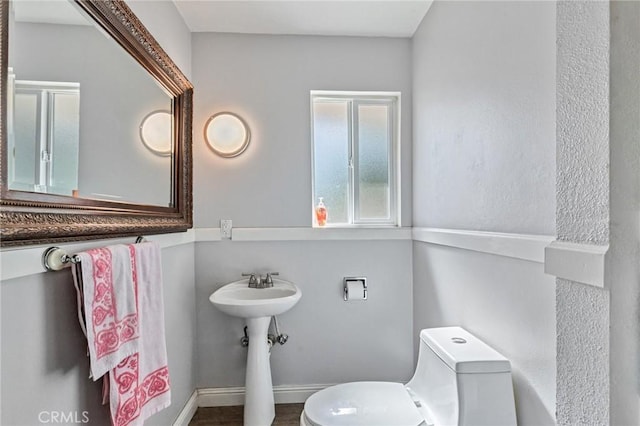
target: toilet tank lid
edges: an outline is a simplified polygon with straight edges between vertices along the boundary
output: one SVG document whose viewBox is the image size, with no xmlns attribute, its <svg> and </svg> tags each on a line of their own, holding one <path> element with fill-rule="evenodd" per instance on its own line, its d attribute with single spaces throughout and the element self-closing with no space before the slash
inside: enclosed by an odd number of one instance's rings
<svg viewBox="0 0 640 426">
<path fill-rule="evenodd" d="M 456 373 L 490 373 L 511 372 L 510 363 L 508 359 L 461 327 L 441 327 L 421 330 L 420 339 Z"/>
</svg>

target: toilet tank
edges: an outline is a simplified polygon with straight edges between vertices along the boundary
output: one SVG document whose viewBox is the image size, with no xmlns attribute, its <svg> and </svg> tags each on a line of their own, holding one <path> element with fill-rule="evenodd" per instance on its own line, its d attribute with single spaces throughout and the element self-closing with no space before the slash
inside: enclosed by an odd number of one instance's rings
<svg viewBox="0 0 640 426">
<path fill-rule="evenodd" d="M 406 386 L 419 405 L 421 410 L 429 422 L 438 426 L 451 425 L 495 426 L 504 425 L 516 425 L 516 419 L 510 363 L 505 357 L 465 330 L 459 327 L 444 327 L 421 330 L 419 356 L 414 376 Z"/>
</svg>

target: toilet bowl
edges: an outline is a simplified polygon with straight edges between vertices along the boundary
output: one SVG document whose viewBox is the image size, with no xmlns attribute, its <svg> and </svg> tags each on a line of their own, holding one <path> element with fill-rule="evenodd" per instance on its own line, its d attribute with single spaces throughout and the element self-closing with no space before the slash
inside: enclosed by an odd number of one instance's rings
<svg viewBox="0 0 640 426">
<path fill-rule="evenodd" d="M 413 378 L 406 384 L 390 382 L 357 382 L 340 384 L 326 388 L 310 396 L 305 403 L 300 420 L 300 426 L 423 426 L 427 425 L 442 426 L 447 425 L 472 426 L 516 426 L 516 420 L 510 364 L 508 360 L 479 339 L 460 327 L 443 327 L 421 330 L 419 356 Z"/>
</svg>

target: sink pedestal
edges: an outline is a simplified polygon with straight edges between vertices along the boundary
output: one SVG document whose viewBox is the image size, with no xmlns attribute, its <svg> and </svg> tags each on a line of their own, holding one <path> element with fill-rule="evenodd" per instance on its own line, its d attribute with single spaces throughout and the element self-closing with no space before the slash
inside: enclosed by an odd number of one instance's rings
<svg viewBox="0 0 640 426">
<path fill-rule="evenodd" d="M 267 340 L 269 324 L 272 316 L 279 315 L 291 309 L 300 299 L 302 294 L 300 289 L 294 284 L 288 281 L 277 279 L 272 279 L 272 285 L 264 288 L 249 287 L 249 279 L 244 279 L 227 284 L 220 288 L 210 295 L 209 299 L 213 305 L 223 312 L 236 317 L 245 318 L 248 330 L 249 344 L 248 348 L 245 389 L 244 426 L 270 426 L 274 420 L 275 412 L 270 363 L 270 354 Z"/>
<path fill-rule="evenodd" d="M 245 386 L 244 426 L 270 426 L 274 419 L 275 412 L 269 354 L 269 347 L 267 343 L 268 328 L 272 317 L 262 317 L 258 318 L 246 318 L 248 329 L 249 340 Z"/>
</svg>

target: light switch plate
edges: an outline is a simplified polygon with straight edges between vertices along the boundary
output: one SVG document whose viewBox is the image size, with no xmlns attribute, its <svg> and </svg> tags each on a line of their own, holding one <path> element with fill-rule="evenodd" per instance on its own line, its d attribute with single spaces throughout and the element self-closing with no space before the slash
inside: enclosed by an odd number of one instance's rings
<svg viewBox="0 0 640 426">
<path fill-rule="evenodd" d="M 232 229 L 232 220 L 228 219 L 223 219 L 220 221 L 221 237 L 223 239 L 231 239 Z"/>
</svg>

